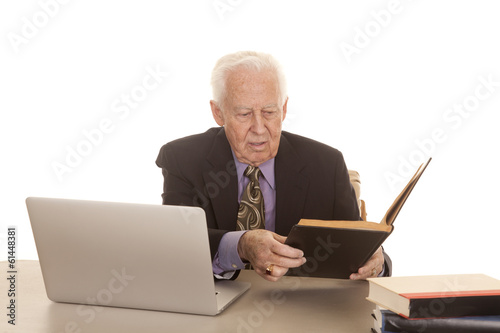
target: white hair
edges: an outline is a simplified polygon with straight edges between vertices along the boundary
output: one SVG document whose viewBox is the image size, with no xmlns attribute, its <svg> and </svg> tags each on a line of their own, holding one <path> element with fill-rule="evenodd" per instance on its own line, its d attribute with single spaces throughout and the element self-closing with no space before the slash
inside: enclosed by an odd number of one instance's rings
<svg viewBox="0 0 500 333">
<path fill-rule="evenodd" d="M 260 72 L 267 70 L 271 71 L 275 73 L 278 81 L 278 87 L 279 101 L 282 106 L 287 97 L 286 80 L 283 70 L 280 64 L 272 55 L 260 52 L 250 51 L 242 51 L 230 54 L 229 54 L 222 57 L 218 60 L 212 72 L 211 82 L 214 101 L 221 107 L 227 96 L 226 81 L 229 74 L 240 67 L 253 70 Z"/>
</svg>

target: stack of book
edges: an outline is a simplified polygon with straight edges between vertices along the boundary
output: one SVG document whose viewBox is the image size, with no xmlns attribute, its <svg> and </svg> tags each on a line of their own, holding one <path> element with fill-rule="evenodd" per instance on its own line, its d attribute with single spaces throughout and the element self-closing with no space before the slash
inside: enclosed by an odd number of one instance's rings
<svg viewBox="0 0 500 333">
<path fill-rule="evenodd" d="M 455 275 L 444 275 L 401 277 L 369 278 L 369 294 L 367 299 L 377 305 L 373 313 L 374 321 L 372 332 L 381 333 L 403 332 L 410 333 L 416 332 L 421 333 L 465 333 L 500 332 L 500 281 L 483 274 L 459 274 Z"/>
</svg>

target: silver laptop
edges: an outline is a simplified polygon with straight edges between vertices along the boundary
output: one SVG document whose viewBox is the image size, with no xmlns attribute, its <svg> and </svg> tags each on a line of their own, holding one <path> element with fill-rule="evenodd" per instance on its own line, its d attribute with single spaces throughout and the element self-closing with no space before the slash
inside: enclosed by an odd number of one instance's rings
<svg viewBox="0 0 500 333">
<path fill-rule="evenodd" d="M 26 201 L 48 298 L 56 302 L 64 302 L 209 315 L 217 315 L 250 287 L 249 283 L 237 281 L 214 281 L 205 214 L 201 208 L 191 207 L 106 202 L 29 197 Z"/>
</svg>

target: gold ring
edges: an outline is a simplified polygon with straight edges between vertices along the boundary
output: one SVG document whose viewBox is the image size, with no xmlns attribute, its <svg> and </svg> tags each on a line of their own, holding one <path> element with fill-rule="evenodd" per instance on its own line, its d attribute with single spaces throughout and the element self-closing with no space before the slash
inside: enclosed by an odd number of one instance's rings
<svg viewBox="0 0 500 333">
<path fill-rule="evenodd" d="M 274 264 L 271 264 L 267 266 L 266 270 L 266 274 L 268 275 L 272 275 L 273 270 L 274 266 Z"/>
<path fill-rule="evenodd" d="M 377 271 L 375 267 L 372 271 L 371 276 L 373 277 L 377 275 Z"/>
</svg>

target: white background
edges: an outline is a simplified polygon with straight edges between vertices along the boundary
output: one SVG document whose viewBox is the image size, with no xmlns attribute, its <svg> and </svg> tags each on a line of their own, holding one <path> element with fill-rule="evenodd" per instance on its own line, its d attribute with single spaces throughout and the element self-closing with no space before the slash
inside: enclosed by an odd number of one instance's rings
<svg viewBox="0 0 500 333">
<path fill-rule="evenodd" d="M 29 196 L 41 196 L 160 204 L 163 178 L 154 161 L 161 146 L 166 142 L 216 126 L 210 114 L 210 74 L 216 59 L 229 52 L 250 49 L 274 54 L 285 66 L 289 88 L 289 113 L 283 129 L 322 141 L 342 151 L 349 168 L 361 172 L 363 198 L 367 203 L 369 221 L 379 221 L 408 178 L 406 167 L 414 171 L 418 162 L 429 155 L 434 158 L 395 222 L 395 230 L 384 246 L 393 259 L 394 275 L 457 273 L 485 273 L 500 279 L 498 189 L 500 185 L 498 153 L 500 92 L 500 26 L 498 1 L 269 1 L 257 0 L 151 1 L 69 1 L 64 4 L 47 0 L 2 2 L 0 6 L 1 41 L 0 46 L 0 141 L 1 145 L 0 182 L 0 259 L 6 260 L 6 226 L 18 226 L 17 259 L 37 259 L 24 199 Z M 103 119 L 109 119 L 113 126 L 76 165 L 58 179 L 52 164 L 65 162 L 69 149 L 74 149 L 86 139 L 83 132 L 97 128 Z M 147 68 L 169 73 L 128 115 L 113 112 L 122 95 L 137 91 L 148 73 Z M 453 106 L 468 103 L 471 111 L 463 116 L 453 113 Z M 428 144 L 435 131 L 441 131 L 440 141 Z M 357 51 L 349 55 L 341 50 L 348 44 Z M 494 82 L 487 90 L 480 78 Z M 415 142 L 427 142 L 422 149 Z M 479 90 L 481 100 L 474 97 Z"/>
</svg>

